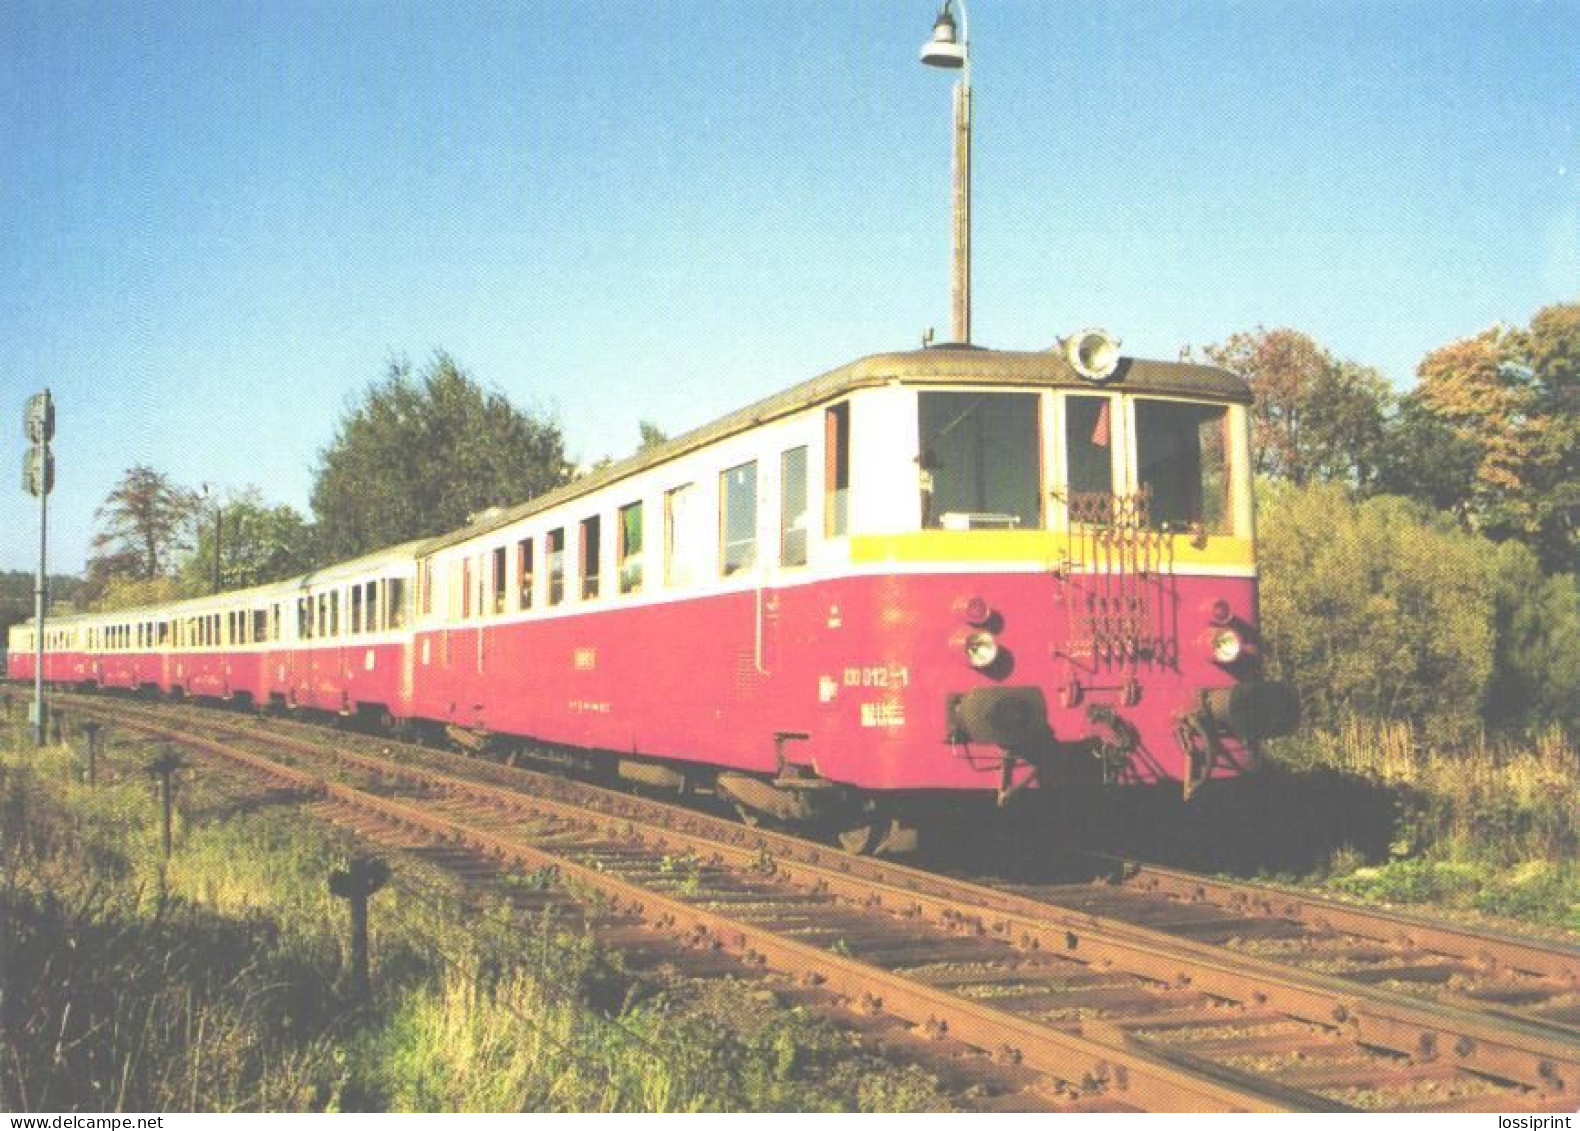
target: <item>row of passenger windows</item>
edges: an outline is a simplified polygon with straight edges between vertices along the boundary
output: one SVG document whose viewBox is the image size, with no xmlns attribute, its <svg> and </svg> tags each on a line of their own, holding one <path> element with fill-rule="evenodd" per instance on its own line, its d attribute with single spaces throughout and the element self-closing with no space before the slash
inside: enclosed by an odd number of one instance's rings
<svg viewBox="0 0 1580 1131">
<path fill-rule="evenodd" d="M 281 641 L 286 602 L 277 601 L 265 606 L 170 619 L 91 627 L 81 630 L 90 651 L 140 651 L 163 648 L 206 648 Z M 408 620 L 406 579 L 389 578 L 324 591 L 297 599 L 297 640 L 326 639 L 368 634 L 403 628 Z M 65 635 L 79 630 L 62 630 L 62 634 L 49 633 L 50 647 L 57 650 L 75 646 Z"/>
<path fill-rule="evenodd" d="M 637 594 L 656 581 L 673 588 L 701 581 L 707 554 L 706 521 L 697 482 L 670 489 L 662 496 L 662 578 L 650 576 L 646 504 L 639 500 L 616 508 L 613 578 L 603 563 L 603 515 L 592 515 L 571 526 L 562 526 L 451 563 L 448 615 L 462 619 L 531 609 L 538 602 L 551 607 L 563 603 L 571 587 L 586 601 L 612 593 Z M 717 530 L 719 575 L 729 577 L 754 568 L 759 560 L 759 464 L 755 459 L 724 470 L 719 477 Z M 777 563 L 785 568 L 807 565 L 810 486 L 808 446 L 801 445 L 783 451 L 778 458 L 779 496 Z M 830 537 L 845 534 L 849 480 L 849 407 L 843 403 L 826 412 L 829 456 L 825 471 L 825 532 Z M 429 558 L 418 564 L 418 604 L 424 616 L 435 612 L 433 562 Z M 574 533 L 576 568 L 571 574 L 567 542 Z"/>
<path fill-rule="evenodd" d="M 327 639 L 375 633 L 405 627 L 407 619 L 406 579 L 391 578 L 386 580 L 371 581 L 302 597 L 296 601 L 297 635 L 298 640 Z"/>
</svg>

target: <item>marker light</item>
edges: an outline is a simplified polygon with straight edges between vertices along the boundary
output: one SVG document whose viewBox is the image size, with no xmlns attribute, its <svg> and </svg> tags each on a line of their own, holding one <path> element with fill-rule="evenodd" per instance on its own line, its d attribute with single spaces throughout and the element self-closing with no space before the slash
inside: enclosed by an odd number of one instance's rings
<svg viewBox="0 0 1580 1131">
<path fill-rule="evenodd" d="M 986 625 L 992 617 L 993 611 L 986 600 L 978 595 L 969 597 L 957 599 L 954 603 L 953 611 L 970 625 L 980 627 Z"/>
<path fill-rule="evenodd" d="M 1211 652 L 1214 662 L 1225 665 L 1232 663 L 1241 656 L 1244 646 L 1244 642 L 1239 632 L 1232 627 L 1224 626 L 1213 630 L 1210 639 Z"/>
<path fill-rule="evenodd" d="M 1215 625 L 1228 625 L 1233 616 L 1232 609 L 1228 601 L 1220 598 L 1211 603 L 1209 614 L 1211 623 Z"/>
</svg>

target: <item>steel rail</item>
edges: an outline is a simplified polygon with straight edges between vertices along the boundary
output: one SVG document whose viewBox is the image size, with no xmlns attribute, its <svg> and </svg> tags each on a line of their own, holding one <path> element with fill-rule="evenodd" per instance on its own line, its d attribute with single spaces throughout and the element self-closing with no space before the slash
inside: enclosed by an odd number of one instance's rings
<svg viewBox="0 0 1580 1131">
<path fill-rule="evenodd" d="M 501 860 L 531 869 L 553 869 L 567 882 L 604 895 L 613 907 L 667 933 L 686 937 L 694 946 L 724 949 L 870 1008 L 889 1012 L 924 1030 L 948 1034 L 986 1052 L 1009 1057 L 1065 1083 L 1073 1093 L 1096 1092 L 1152 1111 L 1244 1111 L 1333 1110 L 1340 1106 L 1318 1096 L 1248 1078 L 1222 1068 L 1215 1073 L 1179 1067 L 1149 1049 L 1109 1045 L 1070 1034 L 893 973 L 883 968 L 785 937 L 763 927 L 676 899 L 499 833 L 460 822 L 413 803 L 386 798 L 214 740 L 151 723 L 133 721 L 132 726 L 170 742 L 241 765 L 300 790 L 446 841 L 462 843 Z"/>
<path fill-rule="evenodd" d="M 1557 941 L 1541 943 L 1507 934 L 1476 930 L 1397 911 L 1384 913 L 1319 896 L 1258 882 L 1217 879 L 1143 862 L 1090 852 L 1087 856 L 1110 867 L 1116 890 L 1138 890 L 1168 896 L 1186 902 L 1206 902 L 1255 915 L 1290 919 L 1379 941 L 1476 961 L 1487 966 L 1558 980 L 1580 991 L 1580 948 Z"/>
<path fill-rule="evenodd" d="M 1580 1075 L 1580 1046 L 1462 1010 L 1426 1007 L 1409 997 L 1287 967 L 1172 936 L 889 863 L 849 857 L 767 830 L 750 830 L 697 813 L 573 783 L 572 791 L 592 792 L 613 805 L 607 814 L 589 814 L 583 803 L 571 805 L 430 770 L 240 728 L 224 728 L 249 739 L 285 744 L 316 757 L 330 757 L 372 773 L 399 777 L 515 811 L 532 810 L 585 823 L 593 819 L 604 831 L 619 834 L 657 808 L 704 833 L 661 827 L 670 848 L 726 855 L 741 867 L 752 854 L 774 849 L 773 867 L 792 882 L 948 928 L 995 936 L 1024 949 L 1073 954 L 1169 985 L 1188 985 L 1210 995 L 1270 1008 L 1344 1034 L 1361 1043 L 1390 1048 L 1420 1060 L 1449 1063 L 1464 1070 L 1512 1080 L 1554 1099 L 1573 1090 Z M 1123 1042 L 1138 1047 L 1141 1040 L 1126 1034 Z M 733 845 L 718 836 L 727 829 Z"/>
</svg>

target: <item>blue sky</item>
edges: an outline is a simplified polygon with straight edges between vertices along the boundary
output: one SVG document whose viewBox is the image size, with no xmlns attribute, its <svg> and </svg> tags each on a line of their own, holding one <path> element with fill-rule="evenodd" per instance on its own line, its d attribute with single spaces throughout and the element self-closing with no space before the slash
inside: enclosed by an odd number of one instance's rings
<svg viewBox="0 0 1580 1131">
<path fill-rule="evenodd" d="M 347 402 L 401 355 L 420 363 L 440 347 L 523 406 L 555 413 L 582 459 L 630 451 L 640 417 L 677 432 L 861 354 L 916 344 L 924 327 L 948 328 L 949 81 L 915 59 L 936 12 L 932 0 L 572 4 L 6 0 L 0 14 L 0 569 L 32 567 L 35 510 L 18 488 L 22 400 L 47 383 L 60 401 L 53 567 L 81 569 L 97 504 L 129 465 L 148 461 L 183 482 L 248 486 L 306 510 L 312 466 Z M 1580 298 L 1580 3 L 973 1 L 976 340 L 995 347 L 1041 347 L 1081 325 L 1108 326 L 1134 355 L 1165 357 L 1258 324 L 1295 326 L 1406 387 L 1423 352 L 1499 320 L 1522 324 L 1542 304 Z"/>
</svg>

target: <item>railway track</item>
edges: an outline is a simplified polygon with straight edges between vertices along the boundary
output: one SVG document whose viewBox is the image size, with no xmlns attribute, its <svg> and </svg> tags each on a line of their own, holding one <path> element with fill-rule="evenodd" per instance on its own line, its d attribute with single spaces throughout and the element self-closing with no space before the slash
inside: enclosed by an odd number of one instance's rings
<svg viewBox="0 0 1580 1131">
<path fill-rule="evenodd" d="M 340 735 L 308 737 L 238 720 L 75 698 L 72 705 L 310 793 L 368 832 L 378 827 L 467 848 L 519 868 L 554 871 L 573 888 L 597 894 L 624 917 L 700 950 L 732 954 L 926 1037 L 954 1040 L 1034 1074 L 1033 1095 L 1055 1105 L 1141 1110 L 1574 1110 L 1580 1097 L 1580 1038 L 1559 1007 L 1533 1017 L 1516 1016 L 1509 1001 L 1455 991 L 1452 1001 L 1402 993 L 1389 979 L 1345 977 L 1227 943 L 1303 936 L 1369 940 L 1396 959 L 1430 952 L 1438 966 L 1476 971 L 1488 987 L 1508 982 L 1574 992 L 1580 961 L 1571 951 L 1420 924 L 1316 901 L 1257 903 L 1231 884 L 1136 868 L 1116 887 L 1006 891 L 839 852 L 803 840 L 549 775 L 381 744 L 377 754 Z M 1173 908 L 1174 920 L 1137 909 Z"/>
<path fill-rule="evenodd" d="M 1278 961 L 1288 961 L 1307 969 L 1549 1029 L 1580 1041 L 1580 948 L 1558 942 L 1464 927 L 1398 911 L 1381 911 L 1271 885 L 1224 880 L 1111 857 L 1101 859 L 1107 879 L 1102 884 L 1021 886 L 1015 889 L 1028 897 Z"/>
</svg>

